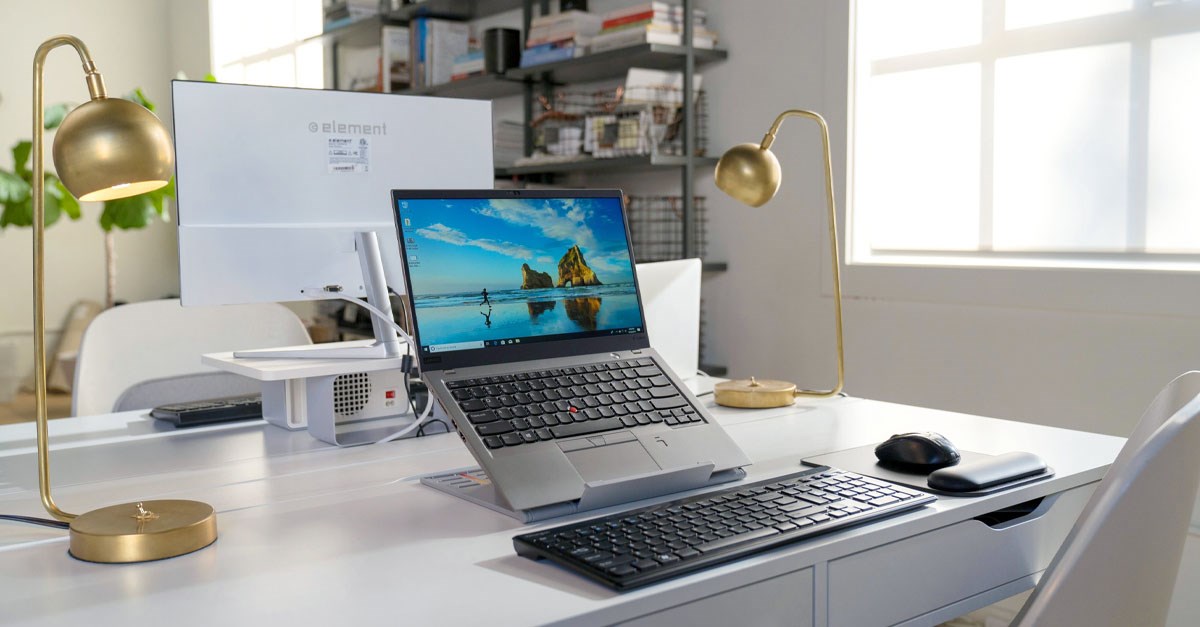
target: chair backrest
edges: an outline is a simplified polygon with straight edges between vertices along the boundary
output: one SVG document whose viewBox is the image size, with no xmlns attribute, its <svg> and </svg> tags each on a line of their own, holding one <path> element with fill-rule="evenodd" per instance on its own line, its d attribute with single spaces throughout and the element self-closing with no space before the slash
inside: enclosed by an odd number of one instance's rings
<svg viewBox="0 0 1200 627">
<path fill-rule="evenodd" d="M 1035 590 L 1012 624 L 1022 626 L 1046 625 L 1063 626 L 1133 625 L 1146 626 L 1165 624 L 1200 477 L 1200 372 L 1188 372 L 1175 379 L 1154 399 L 1090 500 Z"/>
<path fill-rule="evenodd" d="M 217 371 L 201 364 L 201 354 L 236 350 L 312 344 L 308 334 L 298 317 L 290 309 L 274 303 L 204 307 L 182 307 L 179 300 L 161 300 L 128 304 L 108 309 L 95 318 L 84 333 L 76 368 L 72 406 L 72 415 L 92 415 L 115 411 L 117 400 L 131 387 L 142 382 Z"/>
<path fill-rule="evenodd" d="M 699 365 L 700 305 L 702 263 L 698 258 L 637 264 L 636 269 L 650 344 L 664 359 L 680 378 L 690 378 L 696 375 Z"/>
</svg>

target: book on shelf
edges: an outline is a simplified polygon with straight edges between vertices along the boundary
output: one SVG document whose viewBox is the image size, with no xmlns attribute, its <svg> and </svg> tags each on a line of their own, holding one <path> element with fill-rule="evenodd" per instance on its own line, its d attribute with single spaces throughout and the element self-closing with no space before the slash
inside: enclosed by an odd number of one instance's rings
<svg viewBox="0 0 1200 627">
<path fill-rule="evenodd" d="M 455 58 L 468 52 L 470 36 L 469 25 L 462 22 L 432 18 L 418 18 L 410 22 L 410 58 L 412 66 L 412 87 L 421 87 L 443 84 L 451 80 Z"/>
<path fill-rule="evenodd" d="M 485 72 L 485 63 L 483 50 L 473 49 L 464 54 L 460 55 L 454 59 L 452 70 L 451 80 L 460 80 L 471 77 L 483 75 Z"/>
<path fill-rule="evenodd" d="M 526 39 L 526 47 L 531 47 L 549 42 L 575 38 L 584 38 L 592 36 L 601 31 L 603 19 L 601 16 L 577 10 L 573 10 L 538 17 L 532 21 Z"/>
<path fill-rule="evenodd" d="M 583 56 L 588 49 L 587 44 L 574 39 L 565 40 L 547 43 L 528 48 L 522 51 L 520 62 L 520 67 L 525 68 L 533 66 L 556 62 Z"/>
<path fill-rule="evenodd" d="M 338 68 L 336 89 L 346 91 L 383 91 L 380 70 L 381 52 L 379 46 L 356 47 L 346 46 L 338 46 L 336 62 Z"/>
<path fill-rule="evenodd" d="M 382 83 L 385 91 L 394 92 L 409 88 L 411 82 L 411 73 L 410 60 L 411 46 L 408 26 L 400 26 L 384 25 L 381 30 L 381 53 Z"/>
<path fill-rule="evenodd" d="M 645 2 L 610 12 L 605 15 L 601 31 L 591 40 L 590 51 L 594 53 L 642 44 L 683 45 L 684 16 L 682 7 L 657 0 L 650 2 Z M 718 38 L 716 33 L 707 27 L 707 14 L 701 10 L 694 10 L 692 14 L 692 43 L 695 48 L 714 49 Z"/>
<path fill-rule="evenodd" d="M 372 17 L 378 14 L 379 4 L 378 0 L 326 0 L 323 4 L 323 31 L 328 32 L 366 18 Z"/>
<path fill-rule="evenodd" d="M 524 124 L 518 121 L 506 120 L 497 120 L 494 124 L 494 146 L 493 155 L 495 167 L 507 167 L 511 166 L 524 156 Z"/>
<path fill-rule="evenodd" d="M 650 12 L 661 13 L 671 13 L 682 15 L 683 11 L 682 5 L 662 0 L 653 0 L 636 3 L 606 12 L 604 16 L 606 20 Z M 703 9 L 696 8 L 692 10 L 694 16 L 707 17 L 707 12 Z"/>
<path fill-rule="evenodd" d="M 681 26 L 683 22 L 683 10 L 673 11 L 649 10 L 644 12 L 622 14 L 617 16 L 607 15 L 602 25 L 602 30 L 609 30 L 627 26 L 649 23 L 661 23 Z M 693 11 L 693 23 L 697 26 L 704 26 L 707 22 L 707 17 L 703 12 Z"/>
<path fill-rule="evenodd" d="M 678 46 L 683 45 L 683 34 L 680 30 L 666 29 L 651 25 L 637 28 L 625 28 L 609 32 L 603 32 L 592 39 L 589 48 L 590 52 L 597 53 L 642 44 L 661 44 Z M 698 29 L 693 31 L 693 47 L 703 49 L 714 49 L 717 43 L 716 34 L 711 31 Z"/>
</svg>

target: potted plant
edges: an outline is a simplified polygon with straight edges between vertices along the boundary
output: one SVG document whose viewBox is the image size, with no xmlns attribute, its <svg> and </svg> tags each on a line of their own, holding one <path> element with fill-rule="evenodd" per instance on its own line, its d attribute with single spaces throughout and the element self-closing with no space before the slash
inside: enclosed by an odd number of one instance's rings
<svg viewBox="0 0 1200 627">
<path fill-rule="evenodd" d="M 13 168 L 10 172 L 0 168 L 0 228 L 11 226 L 32 226 L 32 171 L 30 163 L 32 144 L 30 140 L 21 140 L 12 147 Z M 45 227 L 55 224 L 65 212 L 73 221 L 80 218 L 80 205 L 53 172 L 45 171 Z M 44 126 L 47 131 L 55 129 L 59 126 L 69 110 L 67 104 L 57 104 L 46 108 Z"/>
<path fill-rule="evenodd" d="M 174 196 L 174 178 L 167 186 L 141 195 L 105 202 L 99 220 L 105 239 L 106 308 L 113 306 L 115 300 L 116 280 L 116 254 L 113 229 L 129 230 L 145 228 L 154 218 L 165 218 L 164 200 Z M 32 206 L 31 193 L 32 171 L 30 166 L 31 142 L 24 139 L 12 147 L 13 171 L 0 170 L 0 228 L 11 226 L 32 226 Z M 45 217 L 46 227 L 54 224 L 65 214 L 74 221 L 81 217 L 80 203 L 69 193 L 55 174 L 47 171 L 45 175 L 46 184 Z M 70 108 L 65 103 L 47 107 L 45 115 L 45 129 L 52 130 L 59 126 Z M 155 107 L 139 87 L 126 97 L 154 112 Z"/>
<path fill-rule="evenodd" d="M 115 301 L 116 281 L 117 274 L 114 229 L 131 230 L 146 228 L 154 218 L 167 219 L 164 204 L 166 198 L 175 198 L 175 182 L 173 176 L 167 186 L 135 196 L 105 202 L 99 220 L 105 238 L 106 280 L 106 293 L 105 308 L 113 307 Z M 142 105 L 153 113 L 155 105 L 146 98 L 141 88 L 137 88 L 125 98 Z"/>
</svg>

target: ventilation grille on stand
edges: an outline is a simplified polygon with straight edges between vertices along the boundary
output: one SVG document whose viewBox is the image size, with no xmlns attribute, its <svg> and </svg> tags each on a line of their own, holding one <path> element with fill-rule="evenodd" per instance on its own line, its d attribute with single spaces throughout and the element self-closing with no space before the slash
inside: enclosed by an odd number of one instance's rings
<svg viewBox="0 0 1200 627">
<path fill-rule="evenodd" d="M 364 372 L 341 375 L 336 377 L 333 384 L 333 399 L 334 411 L 336 415 L 346 417 L 353 417 L 364 409 L 369 401 L 371 389 L 371 383 L 369 374 Z"/>
</svg>

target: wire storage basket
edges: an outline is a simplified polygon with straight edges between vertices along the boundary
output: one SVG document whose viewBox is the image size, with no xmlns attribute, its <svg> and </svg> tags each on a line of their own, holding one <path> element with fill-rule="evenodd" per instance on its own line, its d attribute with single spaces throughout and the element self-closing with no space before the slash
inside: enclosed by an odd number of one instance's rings
<svg viewBox="0 0 1200 627">
<path fill-rule="evenodd" d="M 683 255 L 683 196 L 627 196 L 627 213 L 635 260 L 639 262 L 647 262 L 680 259 Z M 694 227 L 692 247 L 697 257 L 704 258 L 706 251 L 706 216 L 704 196 L 694 196 L 692 219 Z"/>
<path fill-rule="evenodd" d="M 626 92 L 622 86 L 614 89 L 589 92 L 558 91 L 551 97 L 542 96 L 537 99 L 531 125 L 534 130 L 534 154 L 563 158 L 575 156 L 581 157 L 606 158 L 652 155 L 684 156 L 682 91 L 674 87 L 644 87 Z M 696 156 L 705 156 L 707 148 L 706 99 L 704 91 L 699 91 L 694 103 L 697 125 Z"/>
</svg>

